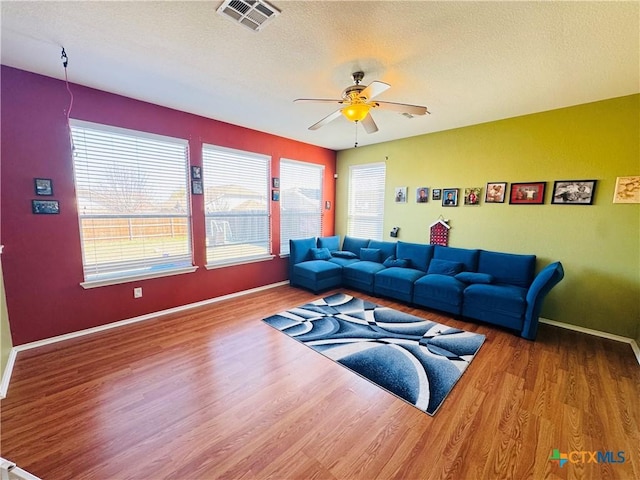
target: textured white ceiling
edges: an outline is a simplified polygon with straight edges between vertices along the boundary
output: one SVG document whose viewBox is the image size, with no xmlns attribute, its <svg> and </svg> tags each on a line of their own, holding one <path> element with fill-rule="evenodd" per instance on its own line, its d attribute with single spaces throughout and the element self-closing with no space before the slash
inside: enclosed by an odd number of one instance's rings
<svg viewBox="0 0 640 480">
<path fill-rule="evenodd" d="M 69 57 L 68 74 L 72 82 L 336 150 L 354 147 L 355 125 L 341 118 L 314 132 L 306 128 L 335 110 L 330 104 L 293 104 L 295 97 L 339 98 L 342 90 L 351 83 L 352 71 L 365 71 L 364 85 L 376 79 L 392 85 L 378 100 L 426 105 L 433 114 L 410 119 L 393 112 L 376 110 L 372 113 L 380 131 L 369 135 L 358 125 L 360 146 L 640 92 L 640 2 L 575 2 L 288 1 L 272 0 L 282 14 L 257 34 L 216 14 L 220 1 L 57 2 L 53 1 L 1 2 L 1 63 L 60 79 L 65 77 L 59 54 L 63 45 Z"/>
</svg>

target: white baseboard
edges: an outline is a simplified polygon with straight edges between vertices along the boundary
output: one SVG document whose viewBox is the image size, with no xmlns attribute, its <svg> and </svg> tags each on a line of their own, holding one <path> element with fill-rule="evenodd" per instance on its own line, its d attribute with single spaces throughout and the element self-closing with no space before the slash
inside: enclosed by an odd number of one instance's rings
<svg viewBox="0 0 640 480">
<path fill-rule="evenodd" d="M 548 324 L 554 326 L 583 333 L 624 343 L 629 343 L 638 362 L 640 365 L 640 349 L 637 343 L 634 339 L 613 334 L 570 324 L 560 322 L 540 317 L 540 323 Z"/>
<path fill-rule="evenodd" d="M 5 367 L 0 384 L 0 399 L 6 398 L 7 393 L 9 385 L 10 379 L 17 355 L 17 351 L 14 346 L 10 351 L 6 366 Z"/>
</svg>

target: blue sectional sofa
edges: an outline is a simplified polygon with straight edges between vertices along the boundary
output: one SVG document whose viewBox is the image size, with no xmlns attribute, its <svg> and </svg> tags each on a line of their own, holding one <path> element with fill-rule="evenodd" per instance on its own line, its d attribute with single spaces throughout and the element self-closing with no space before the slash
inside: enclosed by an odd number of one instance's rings
<svg viewBox="0 0 640 480">
<path fill-rule="evenodd" d="M 497 325 L 517 331 L 522 337 L 532 340 L 536 338 L 539 316 L 543 301 L 548 293 L 565 275 L 561 262 L 550 263 L 536 274 L 536 256 L 404 242 L 389 242 L 346 237 L 340 246 L 339 236 L 326 237 L 290 240 L 289 276 L 291 285 L 309 289 L 316 293 L 323 290 L 344 286 L 362 291 L 368 294 L 387 297 L 411 304 Z"/>
</svg>

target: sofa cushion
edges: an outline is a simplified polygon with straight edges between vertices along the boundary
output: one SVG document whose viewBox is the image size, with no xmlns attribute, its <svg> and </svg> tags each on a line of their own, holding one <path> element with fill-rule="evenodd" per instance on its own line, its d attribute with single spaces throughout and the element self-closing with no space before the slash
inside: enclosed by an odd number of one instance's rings
<svg viewBox="0 0 640 480">
<path fill-rule="evenodd" d="M 409 260 L 409 267 L 417 269 L 426 272 L 428 268 L 429 263 L 433 256 L 433 245 L 419 244 L 398 241 L 396 249 L 396 257 L 400 259 L 405 259 Z"/>
<path fill-rule="evenodd" d="M 457 274 L 456 273 L 455 278 L 467 284 L 480 283 L 488 284 L 493 283 L 494 280 L 492 275 L 487 274 L 483 273 L 471 272 L 461 272 Z"/>
<path fill-rule="evenodd" d="M 433 258 L 430 263 L 427 272 L 429 274 L 436 274 L 454 276 L 462 271 L 463 265 L 461 262 L 457 262 L 453 261 L 437 259 Z"/>
<path fill-rule="evenodd" d="M 379 261 L 380 263 L 390 256 L 396 256 L 397 258 L 396 251 L 396 242 L 388 242 L 373 240 L 369 242 L 368 248 L 373 248 L 381 250 L 381 257 Z"/>
<path fill-rule="evenodd" d="M 413 299 L 414 303 L 456 314 L 460 314 L 463 298 L 463 292 L 467 285 L 449 275 L 433 274 L 427 274 L 415 281 Z"/>
<path fill-rule="evenodd" d="M 333 263 L 322 260 L 311 260 L 294 265 L 293 269 L 296 276 L 298 276 L 316 281 L 338 276 L 342 275 L 341 274 L 342 267 Z"/>
<path fill-rule="evenodd" d="M 313 260 L 328 260 L 332 258 L 331 253 L 328 248 L 312 248 L 311 251 L 311 256 Z"/>
<path fill-rule="evenodd" d="M 407 259 L 401 258 L 396 258 L 393 256 L 389 256 L 388 258 L 384 260 L 383 265 L 388 268 L 392 267 L 405 268 L 409 267 L 410 263 L 411 262 Z"/>
<path fill-rule="evenodd" d="M 316 247 L 316 240 L 314 236 L 309 238 L 301 239 L 292 239 L 289 241 L 290 247 L 290 260 L 289 258 L 290 265 L 296 264 L 311 259 L 311 249 Z"/>
<path fill-rule="evenodd" d="M 435 245 L 434 250 L 433 258 L 436 259 L 448 260 L 457 262 L 461 262 L 464 266 L 462 270 L 467 271 L 477 271 L 478 258 L 480 251 L 476 249 L 468 249 Z"/>
<path fill-rule="evenodd" d="M 346 236 L 345 237 L 343 242 L 342 251 L 349 251 L 357 255 L 359 255 L 361 248 L 367 248 L 369 245 L 369 239 L 364 239 Z"/>
<path fill-rule="evenodd" d="M 464 291 L 464 310 L 465 314 L 473 317 L 474 310 L 494 312 L 497 315 L 504 315 L 516 318 L 523 318 L 526 308 L 526 289 L 512 285 L 472 284 L 467 287 Z M 514 328 L 519 327 L 516 324 Z"/>
<path fill-rule="evenodd" d="M 374 248 L 360 248 L 360 260 L 381 263 L 381 253 L 380 249 Z"/>
<path fill-rule="evenodd" d="M 332 251 L 331 254 L 333 257 L 351 259 L 357 259 L 358 255 L 350 251 L 343 251 L 337 250 L 339 251 Z"/>
<path fill-rule="evenodd" d="M 336 235 L 335 236 L 323 237 L 319 237 L 317 241 L 317 246 L 320 248 L 327 248 L 331 252 L 339 250 L 340 246 L 340 237 Z"/>
<path fill-rule="evenodd" d="M 478 272 L 490 274 L 494 277 L 494 283 L 513 285 L 520 287 L 528 288 L 532 282 L 535 269 L 536 255 L 527 255 L 485 251 L 480 251 L 478 263 Z"/>
</svg>

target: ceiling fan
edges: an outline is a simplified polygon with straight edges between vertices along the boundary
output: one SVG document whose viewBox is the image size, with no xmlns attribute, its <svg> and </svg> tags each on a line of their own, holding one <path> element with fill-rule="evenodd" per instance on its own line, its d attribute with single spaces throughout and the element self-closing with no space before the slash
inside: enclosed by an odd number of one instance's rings
<svg viewBox="0 0 640 480">
<path fill-rule="evenodd" d="M 352 74 L 354 84 L 344 89 L 342 93 L 342 99 L 297 99 L 293 102 L 309 102 L 336 103 L 343 106 L 311 126 L 308 130 L 316 130 L 343 115 L 347 119 L 356 123 L 360 122 L 367 133 L 375 133 L 378 129 L 369 111 L 375 108 L 394 111 L 409 115 L 422 115 L 429 113 L 426 107 L 422 106 L 372 100 L 391 87 L 388 83 L 373 81 L 367 86 L 360 84 L 364 77 L 364 72 L 359 71 Z"/>
</svg>

